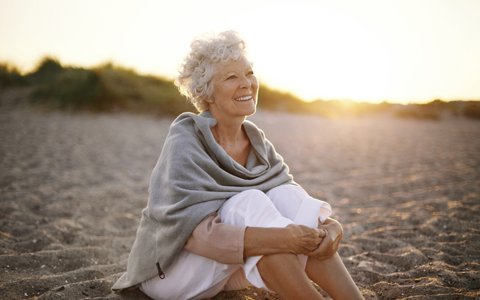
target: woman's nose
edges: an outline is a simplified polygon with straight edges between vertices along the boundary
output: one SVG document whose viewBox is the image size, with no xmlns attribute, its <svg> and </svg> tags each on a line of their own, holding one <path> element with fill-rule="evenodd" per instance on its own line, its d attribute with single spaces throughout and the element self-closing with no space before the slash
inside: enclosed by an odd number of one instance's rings
<svg viewBox="0 0 480 300">
<path fill-rule="evenodd" d="M 242 78 L 241 86 L 239 87 L 244 88 L 249 88 L 253 85 L 249 78 L 245 77 Z"/>
</svg>

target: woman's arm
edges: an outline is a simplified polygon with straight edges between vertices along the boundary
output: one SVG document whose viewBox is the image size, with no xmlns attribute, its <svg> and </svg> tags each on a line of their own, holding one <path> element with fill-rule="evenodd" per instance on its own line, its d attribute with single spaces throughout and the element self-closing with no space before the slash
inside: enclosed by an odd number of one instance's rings
<svg viewBox="0 0 480 300">
<path fill-rule="evenodd" d="M 210 215 L 203 220 L 195 229 L 185 245 L 185 249 L 195 254 L 226 264 L 240 264 L 244 263 L 244 258 L 243 254 L 244 248 L 244 242 L 245 228 L 222 223 L 219 215 Z"/>
<path fill-rule="evenodd" d="M 222 224 L 219 215 L 211 215 L 206 218 L 197 226 L 186 244 L 185 249 L 195 254 L 209 258 L 225 264 L 239 264 L 243 263 L 245 258 L 251 256 L 284 253 L 306 254 L 311 252 L 318 247 L 326 233 L 324 230 L 319 230 L 300 225 L 292 224 L 284 228 L 239 227 L 223 223 Z"/>
<path fill-rule="evenodd" d="M 265 255 L 283 253 L 306 254 L 311 252 L 318 248 L 326 233 L 323 229 L 319 230 L 310 228 L 302 225 L 291 224 L 284 228 L 271 228 L 247 227 L 245 231 L 244 244 L 244 257 L 260 255 Z"/>
</svg>

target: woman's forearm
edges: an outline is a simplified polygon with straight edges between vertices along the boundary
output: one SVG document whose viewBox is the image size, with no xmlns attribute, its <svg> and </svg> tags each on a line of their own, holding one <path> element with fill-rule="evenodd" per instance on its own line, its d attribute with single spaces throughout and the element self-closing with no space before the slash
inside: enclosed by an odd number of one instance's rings
<svg viewBox="0 0 480 300">
<path fill-rule="evenodd" d="M 324 230 L 319 230 L 300 225 L 292 224 L 284 228 L 271 228 L 247 227 L 245 231 L 244 242 L 244 257 L 263 255 L 268 255 L 282 253 L 306 254 L 316 249 L 321 242 L 325 234 Z"/>
<path fill-rule="evenodd" d="M 251 227 L 247 227 L 245 231 L 244 242 L 244 257 L 247 257 L 261 255 L 266 255 L 290 252 L 283 240 L 285 233 L 285 228 L 271 228 Z"/>
</svg>

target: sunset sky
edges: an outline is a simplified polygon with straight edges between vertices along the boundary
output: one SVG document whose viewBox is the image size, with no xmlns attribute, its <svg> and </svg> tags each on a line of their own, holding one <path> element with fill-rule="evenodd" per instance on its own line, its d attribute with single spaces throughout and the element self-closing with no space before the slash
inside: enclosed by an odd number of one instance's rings
<svg viewBox="0 0 480 300">
<path fill-rule="evenodd" d="M 134 69 L 143 74 L 154 74 L 173 79 L 179 64 L 186 53 L 193 38 L 205 32 L 217 32 L 230 29 L 238 31 L 245 39 L 257 75 L 262 83 L 274 88 L 291 92 L 305 100 L 324 99 L 348 99 L 358 101 L 427 102 L 437 98 L 445 100 L 480 100 L 480 0 L 352 0 L 330 1 L 317 0 L 273 1 L 245 0 L 241 1 L 185 0 L 160 1 L 132 0 L 0 0 L 0 62 L 11 62 L 25 72 L 31 70 L 44 55 L 56 56 L 62 63 L 90 67 L 109 61 Z"/>
</svg>

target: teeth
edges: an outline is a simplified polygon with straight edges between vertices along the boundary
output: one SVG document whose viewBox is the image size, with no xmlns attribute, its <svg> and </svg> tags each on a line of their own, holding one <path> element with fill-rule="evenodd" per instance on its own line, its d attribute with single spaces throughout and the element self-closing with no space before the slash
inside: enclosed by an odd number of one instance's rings
<svg viewBox="0 0 480 300">
<path fill-rule="evenodd" d="M 246 96 L 244 96 L 236 98 L 235 100 L 238 101 L 248 101 L 252 99 L 253 97 L 250 95 Z"/>
</svg>

